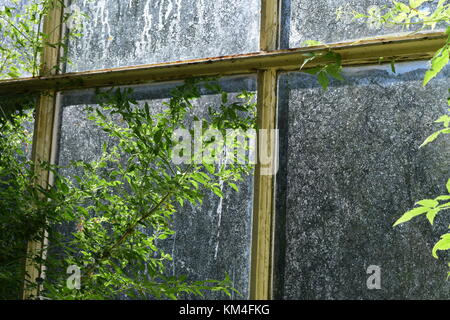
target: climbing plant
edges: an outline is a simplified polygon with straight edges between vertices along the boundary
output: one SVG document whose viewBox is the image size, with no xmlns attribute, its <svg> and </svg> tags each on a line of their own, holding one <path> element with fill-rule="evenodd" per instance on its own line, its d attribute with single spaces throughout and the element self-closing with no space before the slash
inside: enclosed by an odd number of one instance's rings
<svg viewBox="0 0 450 320">
<path fill-rule="evenodd" d="M 423 81 L 423 86 L 427 86 L 431 80 L 437 76 L 449 63 L 450 51 L 450 4 L 445 0 L 434 1 L 430 0 L 419 0 L 399 1 L 389 0 L 385 6 L 371 6 L 366 13 L 352 11 L 353 21 L 363 20 L 369 25 L 400 27 L 404 31 L 409 31 L 414 33 L 437 28 L 444 29 L 448 37 L 445 43 L 434 55 L 430 62 L 430 68 L 426 71 Z M 308 40 L 303 43 L 308 46 L 325 46 L 322 52 L 305 54 L 304 62 L 299 69 L 303 72 L 316 75 L 320 85 L 326 90 L 332 77 L 343 82 L 341 57 L 324 43 L 314 40 Z M 414 208 L 405 213 L 395 222 L 394 226 L 407 222 L 418 215 L 425 215 L 432 226 L 437 214 L 450 211 L 450 178 L 446 183 L 446 190 L 448 194 L 440 195 L 433 199 L 423 199 L 416 202 Z M 441 129 L 430 135 L 420 146 L 421 148 L 441 137 L 450 133 L 450 114 L 444 114 L 434 122 L 442 125 Z M 450 250 L 450 233 L 443 234 L 432 250 L 432 255 L 438 259 L 437 250 Z M 326 61 L 313 68 L 303 69 L 307 63 L 319 58 Z M 391 61 L 391 68 L 395 73 L 395 61 Z M 447 100 L 450 107 L 450 96 Z M 338 11 L 338 15 L 343 13 Z"/>
<path fill-rule="evenodd" d="M 55 185 L 44 193 L 54 206 L 52 213 L 46 215 L 49 234 L 61 237 L 52 241 L 59 244 L 58 259 L 47 259 L 47 268 L 59 271 L 49 273 L 45 294 L 49 297 L 87 299 L 115 298 L 119 293 L 134 298 L 152 297 L 157 298 L 176 298 L 183 293 L 202 295 L 204 290 L 222 291 L 229 295 L 232 289 L 228 276 L 222 281 L 213 280 L 190 282 L 184 277 L 167 276 L 165 270 L 166 264 L 172 257 L 159 246 L 160 242 L 172 235 L 172 216 L 188 202 L 195 206 L 201 205 L 204 193 L 211 192 L 223 198 L 223 184 L 237 190 L 236 182 L 251 172 L 251 165 L 220 161 L 221 151 L 214 146 L 214 139 L 208 138 L 207 131 L 199 138 L 204 144 L 177 166 L 172 160 L 180 142 L 172 138 L 178 129 L 188 122 L 186 117 L 193 111 L 193 100 L 200 98 L 200 90 L 203 85 L 199 80 L 190 80 L 173 91 L 164 111 L 155 114 L 147 103 L 140 104 L 132 98 L 132 91 L 128 89 L 115 89 L 99 94 L 98 107 L 88 107 L 89 119 L 94 122 L 115 141 L 109 145 L 105 144 L 99 160 L 87 163 L 82 161 L 72 163 L 71 167 L 80 173 L 71 179 L 57 174 L 56 168 L 52 169 L 56 175 Z M 255 107 L 252 94 L 245 92 L 240 94 L 237 101 L 229 102 L 228 96 L 216 83 L 206 82 L 206 86 L 222 97 L 222 102 L 219 107 L 209 109 L 208 121 L 202 118 L 203 127 L 220 132 L 224 137 L 229 126 L 245 131 L 254 128 Z M 79 266 L 82 272 L 80 290 L 72 290 L 66 286 L 67 275 L 62 267 Z M 72 221 L 73 231 L 70 238 L 54 231 Z M 195 161 L 196 157 L 206 154 L 213 144 L 212 158 L 199 157 L 200 161 Z M 194 136 L 194 129 L 187 129 L 190 133 Z"/>
<path fill-rule="evenodd" d="M 56 42 L 50 41 L 50 35 L 43 32 L 44 17 L 53 9 L 57 6 L 64 7 L 64 1 L 40 0 L 23 1 L 21 0 L 10 0 L 9 5 L 0 6 L 0 79 L 16 78 L 26 76 L 34 77 L 38 75 L 41 67 L 40 57 L 44 46 L 59 47 L 65 49 L 68 42 L 81 35 L 80 33 L 83 19 L 87 17 L 80 10 L 66 10 L 61 22 L 71 27 L 66 29 L 64 35 L 60 41 Z M 10 113 L 19 112 L 30 106 L 30 102 L 35 98 L 29 96 L 27 100 L 23 97 L 11 97 L 7 100 L 3 99 L 2 104 L 2 112 L 0 120 L 7 118 Z M 61 55 L 61 63 L 68 62 L 67 55 Z M 52 66 L 55 70 L 61 66 Z M 73 1 L 74 6 L 77 0 Z"/>
<path fill-rule="evenodd" d="M 223 152 L 215 137 L 208 134 L 208 128 L 225 137 L 228 129 L 237 129 L 246 132 L 255 128 L 255 104 L 253 94 L 245 91 L 235 97 L 230 97 L 214 79 L 191 79 L 174 89 L 160 112 L 153 110 L 148 103 L 140 103 L 134 99 L 132 90 L 117 88 L 97 92 L 97 105 L 84 107 L 88 119 L 108 135 L 114 143 L 104 144 L 96 161 L 74 161 L 64 168 L 44 162 L 36 163 L 30 160 L 31 130 L 26 129 L 32 121 L 32 113 L 25 111 L 34 107 L 33 98 L 0 103 L 1 114 L 0 147 L 0 299 L 17 299 L 23 286 L 25 260 L 36 268 L 46 267 L 40 278 L 26 282 L 26 289 L 37 289 L 38 295 L 31 298 L 60 299 L 165 298 L 176 299 L 186 294 L 201 296 L 207 291 L 219 291 L 229 295 L 235 290 L 227 274 L 222 280 L 191 281 L 184 276 L 169 276 L 165 267 L 172 257 L 160 247 L 161 242 L 174 233 L 172 220 L 178 210 L 188 203 L 199 207 L 205 194 L 211 192 L 222 198 L 225 185 L 238 191 L 237 183 L 252 171 L 250 161 L 223 161 Z M 46 43 L 48 36 L 41 31 L 43 18 L 53 4 L 52 1 L 35 0 L 19 14 L 19 7 L 4 7 L 0 17 L 8 22 L 1 26 L 6 40 L 1 52 L 5 61 L 0 77 L 15 77 L 29 73 L 33 76 L 37 74 L 39 53 L 44 45 L 63 45 Z M 199 135 L 200 145 L 191 153 L 179 145 L 187 143 L 173 138 L 181 127 L 193 134 L 188 125 L 195 103 L 200 98 L 203 87 L 220 97 L 218 104 L 209 108 L 206 119 L 193 119 L 202 122 L 204 130 Z M 36 165 L 54 174 L 54 184 L 42 187 L 36 183 Z M 26 247 L 30 241 L 49 242 L 39 251 L 27 254 Z M 237 140 L 232 146 L 246 149 L 248 145 Z M 171 159 L 176 155 L 186 160 L 176 165 Z M 77 173 L 68 177 L 61 173 L 67 168 Z M 67 14 L 65 20 L 75 18 Z"/>
</svg>

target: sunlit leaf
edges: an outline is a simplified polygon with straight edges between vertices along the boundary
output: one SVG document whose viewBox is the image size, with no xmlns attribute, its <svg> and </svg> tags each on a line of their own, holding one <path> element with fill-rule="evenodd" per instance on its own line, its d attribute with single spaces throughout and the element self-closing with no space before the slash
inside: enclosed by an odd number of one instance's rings
<svg viewBox="0 0 450 320">
<path fill-rule="evenodd" d="M 441 240 L 438 241 L 435 245 L 432 250 L 432 255 L 438 260 L 437 251 L 442 250 L 449 250 L 450 248 L 450 233 L 448 233 L 441 236 Z"/>
<path fill-rule="evenodd" d="M 417 216 L 425 213 L 429 211 L 430 209 L 426 207 L 417 207 L 407 212 L 400 218 L 395 222 L 393 226 L 396 226 L 405 222 L 409 221 L 413 218 Z"/>
</svg>

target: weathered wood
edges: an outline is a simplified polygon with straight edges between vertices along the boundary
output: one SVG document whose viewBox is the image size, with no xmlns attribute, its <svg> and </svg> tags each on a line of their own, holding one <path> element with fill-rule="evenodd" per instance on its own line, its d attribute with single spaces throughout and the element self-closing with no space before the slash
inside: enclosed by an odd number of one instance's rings
<svg viewBox="0 0 450 320">
<path fill-rule="evenodd" d="M 124 85 L 176 80 L 192 77 L 224 75 L 249 74 L 263 69 L 274 68 L 280 71 L 287 71 L 298 70 L 305 59 L 305 53 L 322 52 L 330 49 L 342 55 L 342 62 L 344 66 L 375 64 L 379 63 L 381 57 L 386 61 L 394 60 L 398 62 L 404 61 L 425 60 L 431 58 L 436 51 L 444 45 L 447 35 L 443 33 L 427 33 L 402 36 L 386 37 L 374 39 L 340 43 L 321 46 L 291 49 L 264 51 L 253 53 L 193 60 L 99 70 L 20 79 L 0 81 L 0 94 L 36 92 L 44 91 L 53 89 L 59 91 L 66 90 Z M 324 61 L 317 59 L 307 64 L 304 68 L 311 68 Z"/>
<path fill-rule="evenodd" d="M 260 50 L 265 51 L 269 51 L 278 49 L 279 39 L 279 24 L 279 10 L 280 4 L 278 0 L 261 0 L 261 15 L 260 38 Z"/>
<path fill-rule="evenodd" d="M 267 130 L 267 141 L 262 140 L 262 131 L 260 132 L 258 144 L 258 159 L 261 153 L 263 153 L 271 158 L 270 162 L 264 165 L 259 160 L 255 168 L 254 179 L 253 221 L 252 238 L 252 247 L 250 293 L 250 298 L 259 300 L 271 298 L 272 264 L 272 234 L 275 203 L 274 187 L 277 164 L 277 135 L 272 135 L 275 131 L 276 127 L 277 97 L 277 71 L 274 69 L 263 70 L 258 72 L 258 90 L 257 94 L 258 100 L 257 124 L 260 129 Z"/>
<path fill-rule="evenodd" d="M 273 68 L 258 70 L 257 101 L 257 127 L 259 131 L 257 148 L 258 160 L 255 170 L 254 179 L 253 216 L 250 287 L 250 299 L 266 300 L 271 298 L 272 264 L 272 230 L 274 211 L 275 196 L 274 192 L 275 170 L 277 155 L 277 137 L 271 134 L 275 132 L 276 126 L 277 98 L 277 70 Z M 277 50 L 279 41 L 279 0 L 262 0 L 261 33 L 260 45 L 262 50 Z M 261 154 L 271 157 L 269 163 L 262 163 Z M 262 132 L 267 134 L 264 140 Z"/>
<path fill-rule="evenodd" d="M 57 102 L 57 95 L 55 90 L 49 90 L 41 93 L 36 109 L 32 153 L 32 159 L 36 165 L 35 167 L 37 179 L 35 183 L 45 188 L 53 183 L 52 178 L 48 171 L 39 166 L 39 162 L 54 163 L 57 133 L 56 132 L 59 108 Z M 27 259 L 25 265 L 25 283 L 23 293 L 23 299 L 38 298 L 42 289 L 40 285 L 36 286 L 31 285 L 37 283 L 37 278 L 45 278 L 45 265 L 37 265 L 33 261 L 32 257 L 38 255 L 45 261 L 47 246 L 47 235 L 42 230 L 41 240 L 29 242 L 27 248 Z M 58 0 L 55 0 L 54 6 L 44 20 L 43 33 L 48 35 L 47 41 L 53 45 L 60 42 L 62 31 L 62 25 L 63 9 Z M 45 76 L 56 75 L 58 69 L 60 50 L 59 46 L 47 46 L 44 47 L 41 57 L 40 75 Z"/>
</svg>

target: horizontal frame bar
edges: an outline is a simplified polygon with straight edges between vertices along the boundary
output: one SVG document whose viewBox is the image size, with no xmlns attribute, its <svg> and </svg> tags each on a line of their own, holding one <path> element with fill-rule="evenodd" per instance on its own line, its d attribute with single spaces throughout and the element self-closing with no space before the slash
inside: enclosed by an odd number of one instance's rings
<svg viewBox="0 0 450 320">
<path fill-rule="evenodd" d="M 306 58 L 305 54 L 321 52 L 331 50 L 342 55 L 342 64 L 346 66 L 376 64 L 383 58 L 383 63 L 393 60 L 397 62 L 404 61 L 425 60 L 431 58 L 437 50 L 443 46 L 448 36 L 443 32 L 437 33 L 425 33 L 402 36 L 395 36 L 326 45 L 320 46 L 260 52 L 193 60 L 117 68 L 47 76 L 0 81 L 0 94 L 32 93 L 50 90 L 62 91 L 66 90 L 126 85 L 185 79 L 185 78 L 207 76 L 219 76 L 254 73 L 258 70 L 273 68 L 279 71 L 289 71 L 298 70 Z M 320 59 L 316 59 L 311 62 L 307 63 L 304 68 L 310 68 L 326 62 Z"/>
<path fill-rule="evenodd" d="M 41 93 L 36 107 L 32 151 L 32 159 L 34 163 L 39 164 L 42 160 L 53 165 L 55 162 L 56 146 L 59 114 L 60 110 L 56 91 L 50 90 Z M 22 299 L 38 299 L 43 288 L 37 281 L 40 278 L 45 278 L 45 272 L 46 268 L 44 263 L 37 264 L 31 257 L 38 255 L 44 262 L 47 256 L 48 244 L 48 236 L 46 230 L 41 230 L 37 233 L 43 238 L 41 240 L 28 242 L 27 249 L 28 255 L 25 266 L 25 281 Z M 54 0 L 50 12 L 44 17 L 43 32 L 48 35 L 48 43 L 59 43 L 63 32 L 62 27 L 64 11 L 63 5 L 58 0 Z M 52 76 L 58 73 L 56 66 L 60 63 L 60 45 L 53 46 L 46 44 L 43 48 L 41 55 L 40 75 Z M 44 189 L 53 184 L 53 176 L 50 172 L 39 165 L 35 166 L 36 179 L 35 183 Z M 29 287 L 29 283 L 37 285 Z"/>
</svg>

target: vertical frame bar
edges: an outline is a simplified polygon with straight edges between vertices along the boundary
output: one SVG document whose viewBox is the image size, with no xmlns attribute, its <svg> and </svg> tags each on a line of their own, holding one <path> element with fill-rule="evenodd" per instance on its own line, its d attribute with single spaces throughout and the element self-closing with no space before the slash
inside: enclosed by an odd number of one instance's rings
<svg viewBox="0 0 450 320">
<path fill-rule="evenodd" d="M 41 161 L 54 164 L 55 158 L 57 131 L 57 127 L 59 116 L 59 106 L 57 92 L 53 90 L 41 94 L 36 110 L 32 152 L 32 160 L 36 165 L 35 169 L 37 178 L 36 183 L 42 187 L 46 188 L 53 183 L 53 178 L 48 171 L 38 166 Z M 60 51 L 60 46 L 55 44 L 59 44 L 62 38 L 63 4 L 62 0 L 53 0 L 51 7 L 48 13 L 44 18 L 43 33 L 48 36 L 42 52 L 41 59 L 40 76 L 57 74 L 59 69 Z M 46 260 L 47 236 L 43 230 L 42 235 L 42 239 L 38 241 L 30 241 L 27 246 L 27 259 L 25 263 L 25 280 L 23 294 L 23 299 L 39 298 L 41 288 L 39 285 L 30 287 L 28 283 L 38 284 L 38 279 L 45 277 L 45 267 L 42 263 L 37 265 L 29 258 L 37 255 Z"/>
<path fill-rule="evenodd" d="M 251 269 L 250 282 L 250 299 L 259 300 L 267 300 L 272 298 L 272 280 L 273 222 L 275 202 L 274 197 L 275 175 L 264 173 L 265 169 L 259 160 L 255 169 L 254 189 L 254 196 Z M 270 133 L 277 128 L 276 120 L 277 108 L 277 71 L 273 68 L 258 71 L 257 100 L 257 122 L 258 130 L 267 130 L 270 138 L 264 141 L 259 133 L 258 146 L 258 159 L 260 159 L 261 151 L 277 151 L 277 138 L 272 137 Z M 261 7 L 260 46 L 262 51 L 277 50 L 279 45 L 280 0 L 262 0 Z"/>
</svg>

